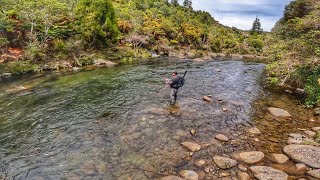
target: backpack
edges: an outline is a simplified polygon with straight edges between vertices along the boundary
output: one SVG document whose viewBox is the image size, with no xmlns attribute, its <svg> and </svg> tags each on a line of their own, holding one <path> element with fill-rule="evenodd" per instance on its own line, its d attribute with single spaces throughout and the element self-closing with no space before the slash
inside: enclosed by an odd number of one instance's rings
<svg viewBox="0 0 320 180">
<path fill-rule="evenodd" d="M 187 72 L 186 70 L 183 77 L 178 76 L 178 80 L 177 81 L 173 86 L 173 88 L 177 89 L 183 86 L 185 82 L 185 79 L 184 78 Z"/>
</svg>

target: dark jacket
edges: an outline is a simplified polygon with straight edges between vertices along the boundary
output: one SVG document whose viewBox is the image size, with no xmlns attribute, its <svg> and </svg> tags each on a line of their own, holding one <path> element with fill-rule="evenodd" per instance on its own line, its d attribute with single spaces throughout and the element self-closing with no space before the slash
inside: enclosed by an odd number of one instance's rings
<svg viewBox="0 0 320 180">
<path fill-rule="evenodd" d="M 179 76 L 175 76 L 177 77 L 171 79 L 170 87 L 175 89 L 179 89 L 179 87 L 177 87 L 177 86 L 179 82 Z"/>
</svg>

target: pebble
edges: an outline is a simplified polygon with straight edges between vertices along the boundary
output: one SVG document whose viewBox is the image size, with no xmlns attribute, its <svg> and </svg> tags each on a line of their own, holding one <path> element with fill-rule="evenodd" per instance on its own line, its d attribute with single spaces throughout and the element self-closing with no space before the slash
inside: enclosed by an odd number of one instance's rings
<svg viewBox="0 0 320 180">
<path fill-rule="evenodd" d="M 183 170 L 181 171 L 180 171 L 179 175 L 186 180 L 197 180 L 199 179 L 199 175 L 194 171 L 188 170 Z"/>
<path fill-rule="evenodd" d="M 196 134 L 196 130 L 191 129 L 190 132 L 191 135 L 195 135 Z"/>
<path fill-rule="evenodd" d="M 288 161 L 289 159 L 286 155 L 282 154 L 270 154 L 270 160 L 273 162 L 280 164 L 282 164 Z"/>
<path fill-rule="evenodd" d="M 316 136 L 316 132 L 308 130 L 304 131 L 304 133 L 308 135 L 309 137 L 313 137 L 312 138 Z"/>
<path fill-rule="evenodd" d="M 261 133 L 259 129 L 255 127 L 248 129 L 248 132 L 252 134 L 260 134 Z"/>
<path fill-rule="evenodd" d="M 318 178 L 320 178 L 320 169 L 316 169 L 316 170 L 307 171 L 307 175 L 308 174 L 313 177 Z"/>
<path fill-rule="evenodd" d="M 215 138 L 221 141 L 228 142 L 229 140 L 230 139 L 226 136 L 222 134 L 219 134 L 215 136 Z"/>
<path fill-rule="evenodd" d="M 318 132 L 320 132 L 320 127 L 313 127 L 312 130 Z"/>
<path fill-rule="evenodd" d="M 239 164 L 238 167 L 239 170 L 246 172 L 248 170 L 245 165 L 241 164 Z"/>
<path fill-rule="evenodd" d="M 206 163 L 206 161 L 204 160 L 197 160 L 196 162 L 195 160 L 195 164 L 197 167 L 201 167 L 205 165 Z"/>
</svg>

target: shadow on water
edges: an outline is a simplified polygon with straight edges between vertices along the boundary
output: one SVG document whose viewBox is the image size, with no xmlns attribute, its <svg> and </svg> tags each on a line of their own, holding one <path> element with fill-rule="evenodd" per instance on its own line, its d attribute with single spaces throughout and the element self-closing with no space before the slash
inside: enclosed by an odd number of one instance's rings
<svg viewBox="0 0 320 180">
<path fill-rule="evenodd" d="M 188 151 L 181 146 L 182 141 L 194 141 L 199 143 L 204 147 L 204 151 L 194 154 L 192 159 L 211 159 L 213 154 L 225 154 L 235 151 L 257 147 L 255 143 L 247 143 L 244 130 L 259 120 L 252 121 L 254 110 L 252 106 L 253 101 L 256 105 L 259 109 L 259 98 L 263 93 L 259 80 L 264 68 L 264 64 L 230 61 L 194 62 L 188 61 L 157 60 L 143 63 L 123 65 L 108 69 L 104 68 L 73 73 L 56 74 L 52 73 L 35 77 L 31 76 L 1 85 L 0 102 L 0 175 L 16 179 L 34 179 L 38 178 L 51 179 L 77 179 L 81 178 L 88 179 L 151 179 L 178 172 L 182 168 L 196 169 Z M 188 69 L 186 85 L 178 91 L 178 107 L 169 107 L 169 88 L 164 85 L 163 77 L 170 75 L 175 70 L 181 73 Z M 213 138 L 216 133 L 223 133 L 237 142 L 232 144 L 222 144 Z M 213 102 L 207 103 L 202 100 L 203 95 L 212 95 Z M 193 137 L 189 132 L 190 128 L 197 131 Z M 20 86 L 26 87 L 23 89 L 16 89 Z M 266 144 L 261 148 L 269 148 Z M 268 100 L 261 100 L 262 104 Z M 226 108 L 226 113 L 221 109 Z"/>
</svg>

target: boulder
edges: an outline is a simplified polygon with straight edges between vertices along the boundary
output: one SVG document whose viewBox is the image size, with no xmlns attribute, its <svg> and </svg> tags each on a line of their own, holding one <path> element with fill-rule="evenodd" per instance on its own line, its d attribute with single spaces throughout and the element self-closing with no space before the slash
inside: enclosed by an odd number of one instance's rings
<svg viewBox="0 0 320 180">
<path fill-rule="evenodd" d="M 320 179 L 320 169 L 316 169 L 316 170 L 307 171 L 307 175 L 308 174 L 313 177 L 318 178 Z"/>
<path fill-rule="evenodd" d="M 236 159 L 247 164 L 254 164 L 260 162 L 264 157 L 264 153 L 259 151 L 252 151 L 250 152 L 245 152 L 235 153 L 234 152 L 233 157 Z"/>
<path fill-rule="evenodd" d="M 288 179 L 288 175 L 282 171 L 269 167 L 265 166 L 254 166 L 250 167 L 250 169 L 254 174 L 255 177 L 260 180 L 286 180 Z"/>
<path fill-rule="evenodd" d="M 219 156 L 215 156 L 213 159 L 213 160 L 218 167 L 222 169 L 228 169 L 233 167 L 237 165 L 237 162 L 234 160 L 230 158 L 226 157 Z"/>
<path fill-rule="evenodd" d="M 226 136 L 222 134 L 219 134 L 215 136 L 215 138 L 221 141 L 228 142 L 229 140 L 230 139 Z"/>
<path fill-rule="evenodd" d="M 201 148 L 201 146 L 199 144 L 191 142 L 183 142 L 182 145 L 186 147 L 193 152 L 199 151 Z"/>
<path fill-rule="evenodd" d="M 199 175 L 194 171 L 188 170 L 183 170 L 181 171 L 180 171 L 179 175 L 186 180 L 197 180 L 199 179 Z"/>
<path fill-rule="evenodd" d="M 288 145 L 284 147 L 283 152 L 291 159 L 295 161 L 303 163 L 311 167 L 316 168 L 320 168 L 320 147 L 317 147 L 309 145 Z"/>
<path fill-rule="evenodd" d="M 270 160 L 273 162 L 280 164 L 284 163 L 290 159 L 285 155 L 281 154 L 270 154 Z"/>
<path fill-rule="evenodd" d="M 169 176 L 163 177 L 159 180 L 184 180 L 184 179 L 178 176 L 175 176 L 171 175 Z"/>
<path fill-rule="evenodd" d="M 271 107 L 267 109 L 269 110 L 268 111 L 274 116 L 279 117 L 285 117 L 283 118 L 291 117 L 291 115 L 286 111 L 282 109 L 278 108 Z"/>
</svg>

